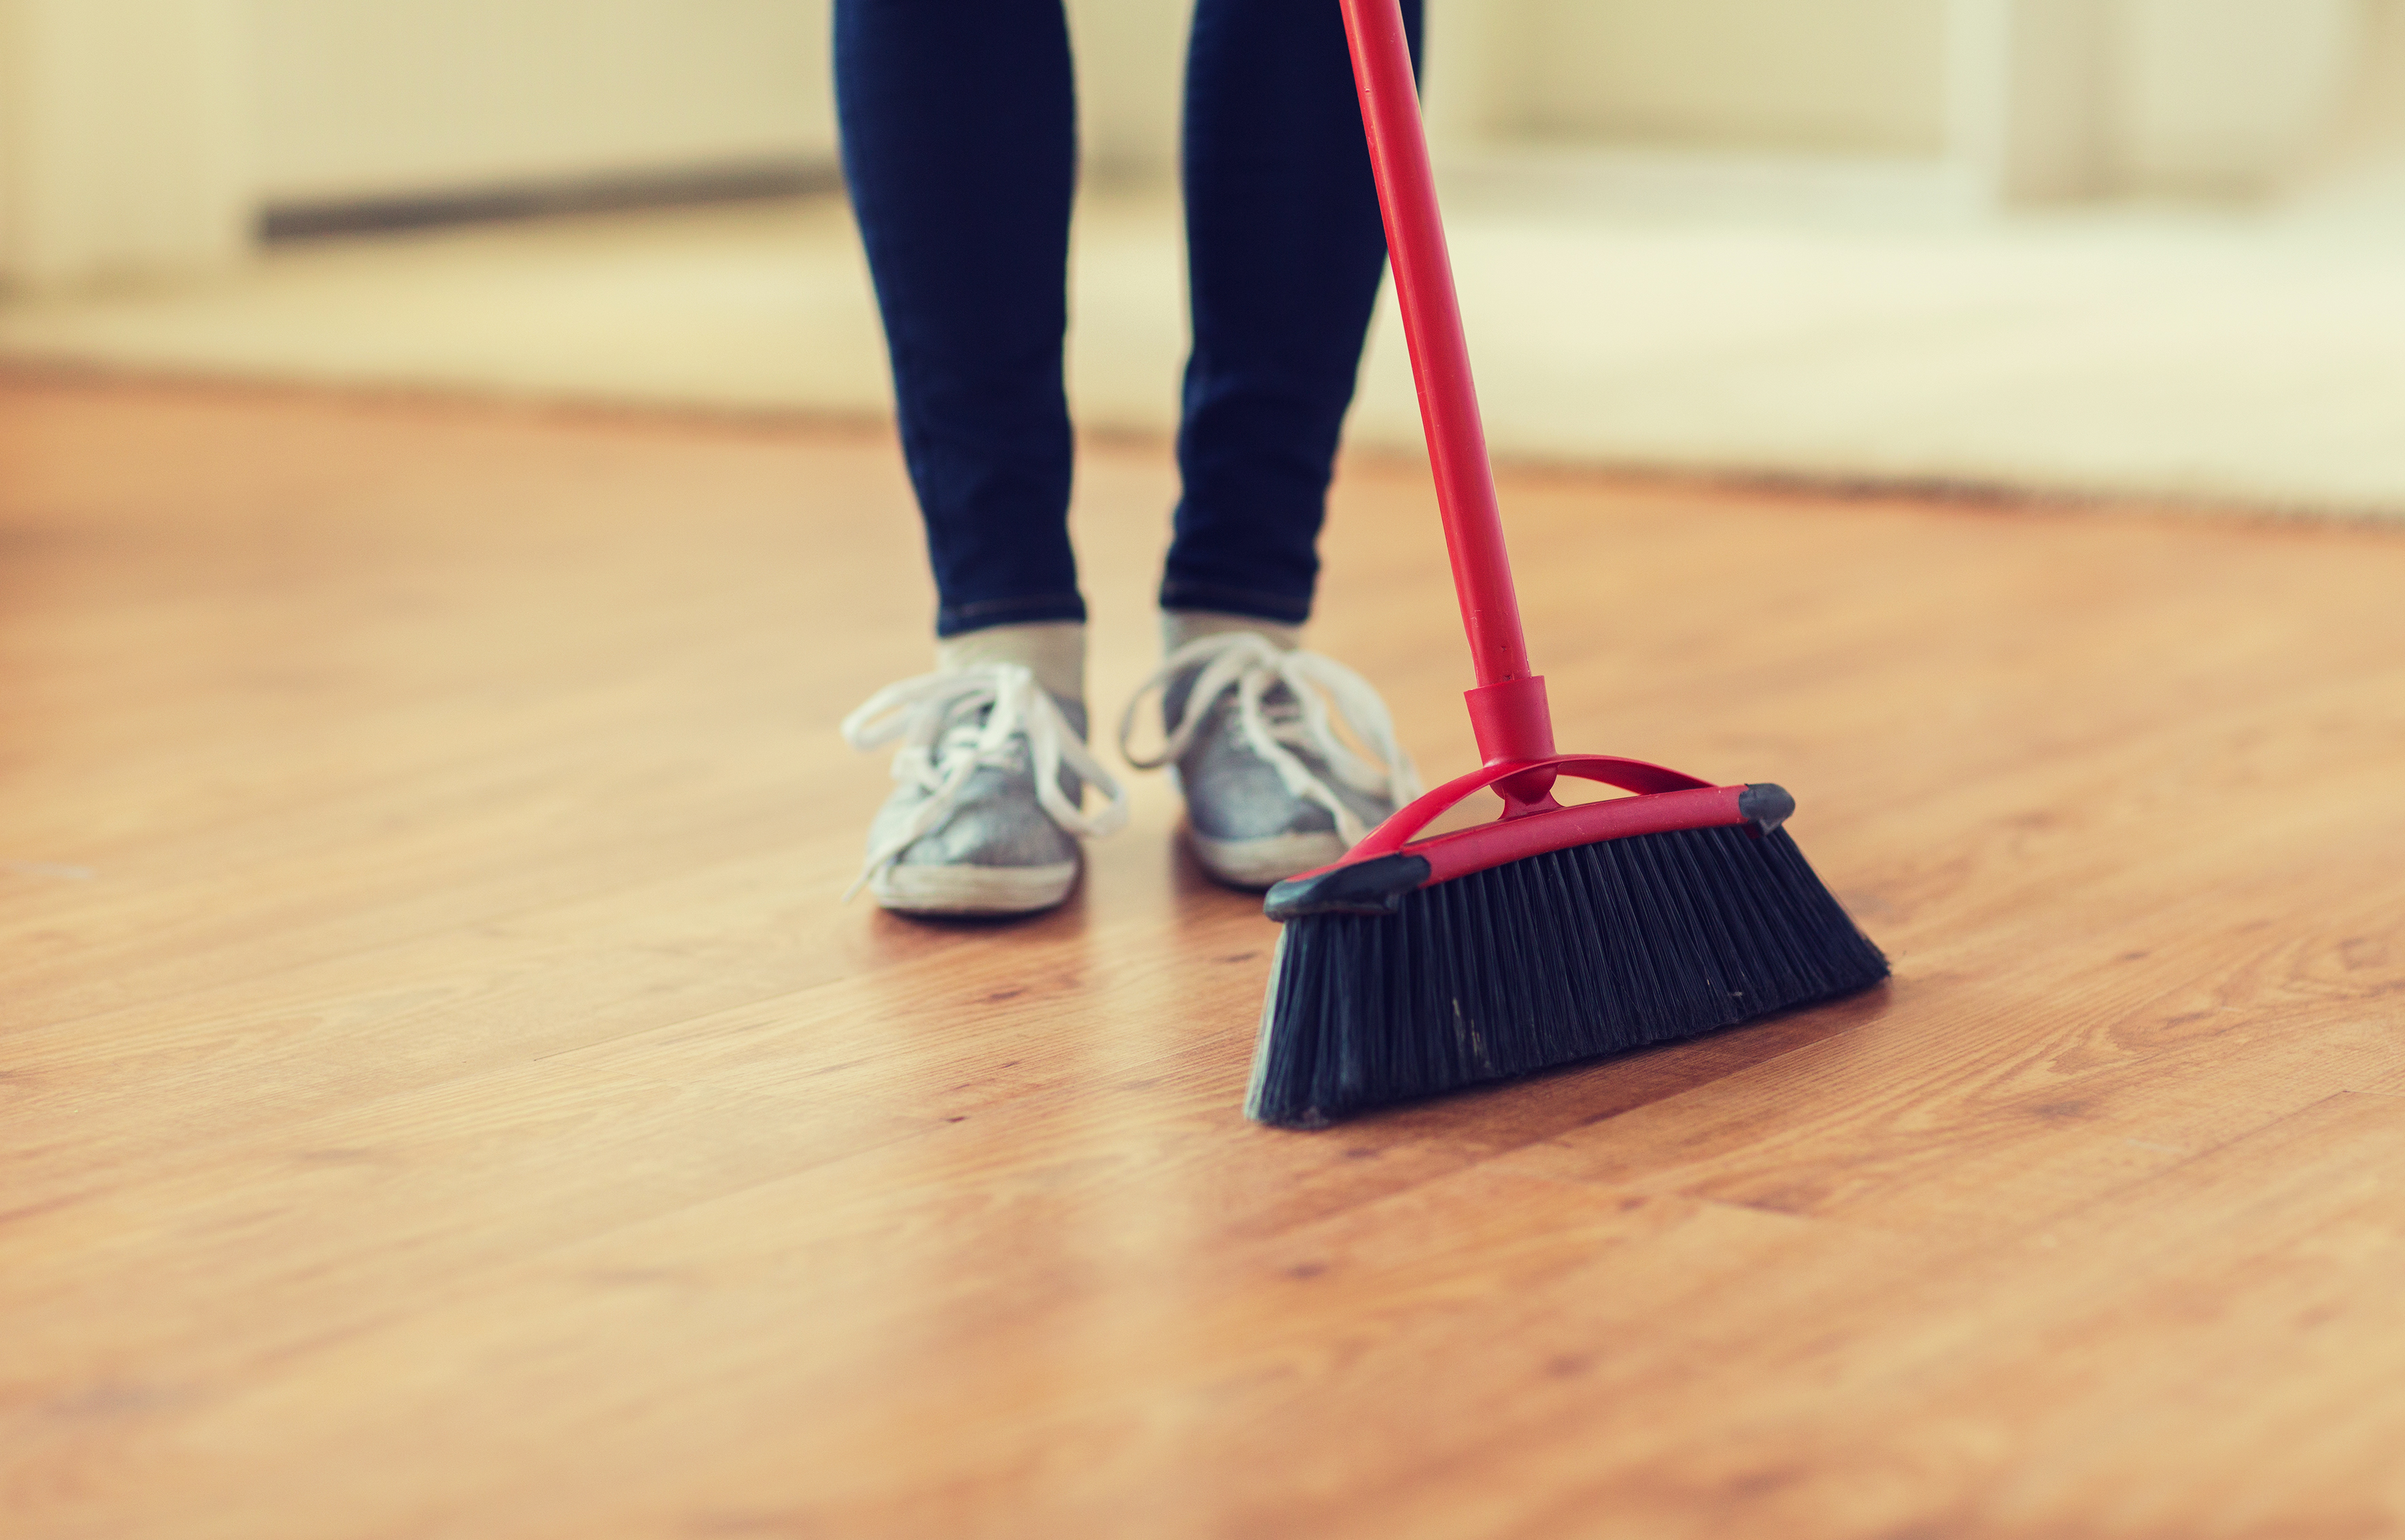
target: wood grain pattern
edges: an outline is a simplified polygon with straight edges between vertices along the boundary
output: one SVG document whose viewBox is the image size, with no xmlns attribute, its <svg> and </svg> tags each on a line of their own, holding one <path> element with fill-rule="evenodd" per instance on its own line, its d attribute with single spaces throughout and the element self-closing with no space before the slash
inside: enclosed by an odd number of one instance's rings
<svg viewBox="0 0 2405 1540">
<path fill-rule="evenodd" d="M 1298 1136 L 1247 1127 L 1236 1112 L 1273 928 L 1176 851 L 1174 797 L 1153 779 L 1066 909 L 1019 926 L 920 925 L 838 903 L 882 770 L 842 750 L 831 725 L 874 686 L 923 666 L 930 600 L 893 449 L 882 433 L 7 378 L 0 397 L 0 1511 L 10 1537 L 991 1535 L 2375 1536 L 2405 1520 L 2405 553 L 2398 532 L 1518 473 L 1505 479 L 1531 632 L 1565 744 L 1793 787 L 1806 849 L 1898 963 L 1883 992 L 1706 1040 Z M 1340 481 L 1317 644 L 1374 676 L 1431 780 L 1468 767 L 1463 660 L 1421 469 L 1364 460 Z M 1089 445 L 1076 513 L 1096 619 L 1095 705 L 1105 721 L 1152 662 L 1147 598 L 1173 486 L 1157 446 Z"/>
</svg>

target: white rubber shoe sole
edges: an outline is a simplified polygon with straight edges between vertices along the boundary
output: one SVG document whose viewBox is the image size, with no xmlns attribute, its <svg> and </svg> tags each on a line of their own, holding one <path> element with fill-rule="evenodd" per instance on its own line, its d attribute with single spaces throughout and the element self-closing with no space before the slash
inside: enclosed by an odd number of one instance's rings
<svg viewBox="0 0 2405 1540">
<path fill-rule="evenodd" d="M 1185 833 L 1201 864 L 1217 881 L 1239 888 L 1260 891 L 1293 875 L 1332 863 L 1342 858 L 1348 847 L 1334 832 L 1289 833 L 1243 840 L 1218 840 L 1204 836 L 1188 825 Z"/>
<path fill-rule="evenodd" d="M 1055 907 L 1066 898 L 1076 882 L 1080 862 L 1074 861 L 1045 866 L 996 867 L 963 865 L 891 864 L 871 879 L 868 891 L 881 907 L 903 914 L 960 917 L 1024 915 Z"/>
</svg>

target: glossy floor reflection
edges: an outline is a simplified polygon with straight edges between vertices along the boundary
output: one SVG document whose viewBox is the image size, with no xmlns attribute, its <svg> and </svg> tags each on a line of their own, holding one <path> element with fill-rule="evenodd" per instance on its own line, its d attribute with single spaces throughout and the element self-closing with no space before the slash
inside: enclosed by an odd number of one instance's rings
<svg viewBox="0 0 2405 1540">
<path fill-rule="evenodd" d="M 883 434 L 20 378 L 0 391 L 0 1510 L 10 1536 L 1298 1535 L 2356 1533 L 2404 1523 L 2405 1351 L 2405 541 L 2398 534 L 1520 474 L 1505 487 L 1532 637 L 1570 747 L 1790 786 L 1798 839 L 1898 966 L 1887 990 L 1736 1032 L 1296 1136 L 1237 1114 L 1273 927 L 1177 852 L 1174 796 L 1152 777 L 1063 910 L 1020 926 L 922 925 L 837 903 L 884 779 L 833 727 L 871 689 L 924 665 L 930 603 L 893 447 Z M 1466 768 L 1462 657 L 1421 469 L 1366 458 L 1340 479 L 1317 643 L 1378 680 L 1431 780 Z M 1094 611 L 1099 721 L 1153 665 L 1148 603 L 1172 489 L 1161 446 L 1090 445 L 1076 511 Z"/>
</svg>

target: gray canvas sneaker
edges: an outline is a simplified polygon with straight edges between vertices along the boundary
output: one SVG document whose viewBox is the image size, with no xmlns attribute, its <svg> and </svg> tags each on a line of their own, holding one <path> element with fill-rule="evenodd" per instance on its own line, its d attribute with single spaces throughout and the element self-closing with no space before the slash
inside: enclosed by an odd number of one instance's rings
<svg viewBox="0 0 2405 1540">
<path fill-rule="evenodd" d="M 1280 647 L 1258 632 L 1230 631 L 1200 637 L 1174 651 L 1131 703 L 1120 723 L 1120 749 L 1137 769 L 1170 764 L 1186 802 L 1188 837 L 1202 867 L 1221 882 L 1253 890 L 1332 861 L 1421 790 L 1413 763 L 1396 743 L 1388 712 L 1374 689 L 1357 674 L 1324 655 Z M 1155 687 L 1161 689 L 1164 742 L 1157 752 L 1140 757 L 1132 746 L 1138 707 Z M 1337 719 L 1374 761 L 1357 751 L 1334 731 Z"/>
<path fill-rule="evenodd" d="M 1024 665 L 992 663 L 918 677 L 880 691 L 842 723 L 845 739 L 863 751 L 902 738 L 891 773 L 898 785 L 871 822 L 866 861 L 847 899 L 865 886 L 884 908 L 919 915 L 997 916 L 1034 913 L 1058 905 L 1074 888 L 1081 862 L 1079 838 L 1107 834 L 1126 820 L 1126 793 L 1086 748 L 1084 707 L 1046 693 Z M 1101 791 L 1104 805 L 1091 816 L 1082 809 L 1086 786 Z"/>
</svg>

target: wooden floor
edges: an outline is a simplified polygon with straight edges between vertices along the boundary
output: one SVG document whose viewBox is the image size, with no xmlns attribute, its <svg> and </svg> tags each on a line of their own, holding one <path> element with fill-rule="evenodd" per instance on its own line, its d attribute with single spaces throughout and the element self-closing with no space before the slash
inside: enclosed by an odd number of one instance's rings
<svg viewBox="0 0 2405 1540">
<path fill-rule="evenodd" d="M 929 600 L 894 451 L 884 436 L 18 379 L 0 399 L 0 1533 L 17 1537 L 1203 1536 L 2365 1536 L 2405 1532 L 2405 533 L 1525 476 L 1506 487 L 1535 644 L 1571 747 L 1792 787 L 1800 842 L 1897 965 L 1883 992 L 1719 1037 L 1303 1135 L 1249 1127 L 1237 1113 L 1273 927 L 1175 853 L 1174 797 L 1154 779 L 1065 912 L 1016 927 L 924 926 L 839 903 L 883 769 L 841 749 L 833 724 L 870 689 L 923 666 Z M 1463 664 L 1419 469 L 1355 464 L 1337 495 L 1319 644 L 1376 678 L 1431 779 L 1468 767 Z M 1157 446 L 1093 446 L 1079 488 L 1105 718 L 1151 661 L 1146 596 L 1173 485 Z"/>
</svg>

